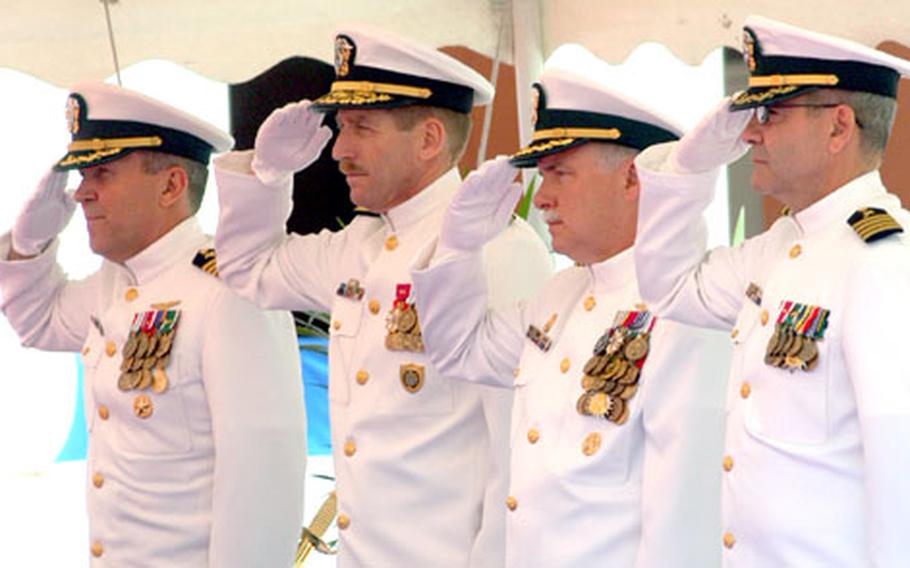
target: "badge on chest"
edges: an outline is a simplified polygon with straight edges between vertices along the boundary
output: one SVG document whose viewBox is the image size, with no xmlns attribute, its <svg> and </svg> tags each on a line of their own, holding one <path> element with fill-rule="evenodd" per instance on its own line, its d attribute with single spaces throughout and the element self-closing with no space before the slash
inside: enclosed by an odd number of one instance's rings
<svg viewBox="0 0 910 568">
<path fill-rule="evenodd" d="M 768 365 L 793 371 L 799 370 L 810 371 L 817 366 L 819 353 L 816 343 L 822 340 L 828 324 L 829 310 L 818 307 L 785 300 L 781 302 L 779 314 L 776 321 L 775 330 L 768 343 L 764 360 Z"/>
<path fill-rule="evenodd" d="M 118 382 L 118 388 L 123 391 L 152 389 L 156 393 L 160 394 L 167 390 L 169 381 L 165 370 L 168 364 L 180 316 L 180 310 L 170 309 L 163 309 L 136 313 L 131 324 L 129 335 L 122 349 L 121 373 Z"/>
<path fill-rule="evenodd" d="M 613 323 L 595 343 L 592 356 L 586 363 L 582 380 L 583 393 L 577 401 L 576 408 L 579 413 L 586 416 L 602 416 L 618 425 L 624 424 L 629 416 L 629 401 L 637 393 L 640 375 L 650 349 L 650 335 L 657 318 L 648 311 L 621 311 L 616 314 Z"/>
<path fill-rule="evenodd" d="M 386 319 L 387 335 L 384 343 L 388 349 L 394 351 L 424 352 L 424 348 L 416 306 L 411 300 L 411 284 L 405 283 L 396 285 L 396 298 Z"/>
</svg>

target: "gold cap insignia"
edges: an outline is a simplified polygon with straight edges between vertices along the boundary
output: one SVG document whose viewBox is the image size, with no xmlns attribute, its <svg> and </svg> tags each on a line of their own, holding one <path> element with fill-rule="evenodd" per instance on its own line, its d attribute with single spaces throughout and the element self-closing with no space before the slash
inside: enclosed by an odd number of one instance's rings
<svg viewBox="0 0 910 568">
<path fill-rule="evenodd" d="M 755 50 L 756 44 L 756 39 L 751 30 L 747 28 L 743 31 L 742 49 L 744 61 L 750 72 L 754 72 L 756 69 Z"/>
<path fill-rule="evenodd" d="M 81 98 L 75 95 L 70 95 L 67 100 L 65 112 L 67 123 L 67 128 L 70 133 L 74 135 L 77 134 L 80 128 L 80 122 L 82 109 Z"/>
<path fill-rule="evenodd" d="M 353 64 L 355 49 L 353 42 L 348 36 L 340 35 L 335 38 L 335 63 L 336 73 L 338 77 L 344 77 L 348 75 Z"/>
</svg>

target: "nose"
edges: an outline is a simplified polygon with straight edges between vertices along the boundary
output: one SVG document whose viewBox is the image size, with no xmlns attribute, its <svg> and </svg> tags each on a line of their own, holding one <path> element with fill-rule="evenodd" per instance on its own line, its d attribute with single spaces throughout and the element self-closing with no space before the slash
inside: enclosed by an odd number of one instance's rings
<svg viewBox="0 0 910 568">
<path fill-rule="evenodd" d="M 73 194 L 73 198 L 76 202 L 81 204 L 87 201 L 96 199 L 97 195 L 85 178 L 82 178 L 79 185 Z"/>
<path fill-rule="evenodd" d="M 343 128 L 339 132 L 332 148 L 332 158 L 336 161 L 340 161 L 344 159 L 351 159 L 353 156 L 353 151 L 350 139 L 351 135 Z"/>
<path fill-rule="evenodd" d="M 763 125 L 760 124 L 755 114 L 754 113 L 741 136 L 742 140 L 747 143 L 753 145 L 761 143 L 761 136 Z"/>
<path fill-rule="evenodd" d="M 534 195 L 533 200 L 533 204 L 539 209 L 544 210 L 552 208 L 555 206 L 555 196 L 552 188 L 552 184 L 548 182 L 547 177 L 543 175 L 541 183 Z"/>
</svg>

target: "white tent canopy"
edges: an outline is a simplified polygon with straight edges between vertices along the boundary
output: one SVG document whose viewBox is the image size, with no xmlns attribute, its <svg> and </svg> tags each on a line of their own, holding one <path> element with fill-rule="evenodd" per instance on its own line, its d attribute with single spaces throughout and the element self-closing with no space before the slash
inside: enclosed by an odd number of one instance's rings
<svg viewBox="0 0 910 568">
<path fill-rule="evenodd" d="M 636 46 L 649 40 L 665 44 L 679 59 L 695 65 L 719 45 L 739 46 L 741 21 L 752 12 L 849 38 L 873 46 L 888 38 L 910 45 L 910 3 L 880 0 L 795 3 L 790 0 L 769 0 L 737 3 L 712 0 L 432 0 L 385 2 L 370 0 L 308 0 L 304 2 L 288 0 L 108 0 L 121 67 L 152 58 L 169 60 L 216 80 L 236 82 L 250 78 L 289 55 L 305 55 L 331 61 L 332 32 L 339 23 L 362 20 L 437 46 L 461 44 L 494 58 L 501 24 L 507 33 L 515 24 L 515 37 L 543 58 L 563 42 L 579 42 L 612 63 L 621 63 Z M 0 67 L 16 69 L 61 86 L 83 79 L 102 79 L 114 72 L 102 0 L 1 0 L 0 5 Z M 511 34 L 505 33 L 502 54 L 505 61 L 512 61 Z"/>
</svg>

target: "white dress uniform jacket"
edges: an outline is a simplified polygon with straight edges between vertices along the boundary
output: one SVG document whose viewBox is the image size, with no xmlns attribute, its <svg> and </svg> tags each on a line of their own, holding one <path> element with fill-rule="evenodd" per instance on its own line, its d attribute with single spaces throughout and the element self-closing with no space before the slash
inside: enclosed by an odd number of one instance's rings
<svg viewBox="0 0 910 568">
<path fill-rule="evenodd" d="M 57 242 L 35 259 L 0 262 L 0 282 L 4 312 L 26 346 L 52 350 L 81 350 L 85 373 L 85 403 L 89 434 L 87 499 L 93 567 L 278 567 L 291 565 L 302 520 L 304 471 L 306 455 L 305 419 L 298 353 L 290 314 L 264 312 L 232 293 L 221 281 L 191 263 L 199 248 L 211 247 L 211 238 L 203 234 L 192 217 L 122 265 L 105 261 L 99 271 L 82 281 L 68 281 L 56 261 Z M 161 309 L 157 304 L 173 302 L 180 314 L 167 371 L 170 386 L 162 393 L 118 390 L 122 351 L 134 314 Z M 141 419 L 134 410 L 134 399 L 144 393 L 151 399 L 152 413 Z M 0 239 L 0 259 L 8 257 L 9 234 Z"/>
<path fill-rule="evenodd" d="M 443 214 L 460 182 L 456 169 L 449 171 L 411 199 L 379 217 L 358 216 L 344 230 L 305 236 L 285 236 L 282 226 L 290 210 L 290 191 L 262 186 L 255 177 L 215 167 L 222 209 L 216 239 L 222 277 L 238 292 L 263 306 L 332 311 L 329 351 L 329 399 L 336 482 L 338 489 L 339 565 L 375 568 L 501 566 L 504 517 L 501 506 L 507 483 L 505 434 L 511 401 L 491 388 L 445 381 L 422 352 L 388 350 L 386 321 L 400 284 L 410 285 L 409 263 L 420 248 L 438 234 Z M 505 238 L 511 249 L 486 273 L 492 287 L 511 301 L 531 293 L 550 270 L 550 261 L 543 243 L 524 222 L 514 222 Z M 415 393 L 404 388 L 401 378 L 405 368 L 418 369 L 424 378 Z M 491 431 L 503 431 L 502 442 L 491 451 Z M 341 285 L 363 290 L 362 297 L 343 295 Z"/>
<path fill-rule="evenodd" d="M 903 326 L 910 320 L 910 252 L 906 232 L 866 244 L 846 221 L 856 209 L 867 207 L 883 208 L 904 227 L 910 226 L 910 216 L 883 186 L 877 171 L 858 177 L 797 214 L 779 218 L 768 231 L 733 248 L 718 248 L 705 255 L 699 216 L 712 197 L 712 174 L 681 176 L 638 169 L 643 182 L 636 259 L 644 297 L 660 304 L 659 313 L 691 324 L 731 329 L 735 347 L 727 400 L 726 471 L 723 476 L 723 529 L 724 557 L 726 566 L 767 567 L 892 567 L 908 565 L 906 540 L 910 509 L 910 363 Z M 790 371 L 765 364 L 764 357 L 783 301 L 830 309 L 827 330 L 817 344 L 819 360 L 815 369 Z"/>
<path fill-rule="evenodd" d="M 434 362 L 444 375 L 514 389 L 510 496 L 502 506 L 507 509 L 507 567 L 705 567 L 720 564 L 716 538 L 720 523 L 719 486 L 722 442 L 724 373 L 729 360 L 729 346 L 714 332 L 687 327 L 667 321 L 657 321 L 652 334 L 651 348 L 641 372 L 638 392 L 631 400 L 629 419 L 621 426 L 600 417 L 581 415 L 576 408 L 584 367 L 598 339 L 612 326 L 616 312 L 641 310 L 630 250 L 595 265 L 571 267 L 555 275 L 534 300 L 489 311 L 479 254 L 443 253 L 431 262 L 432 244 L 415 261 L 413 274 L 422 311 L 424 336 Z M 546 330 L 552 345 L 546 352 L 525 336 L 530 325 Z"/>
</svg>

